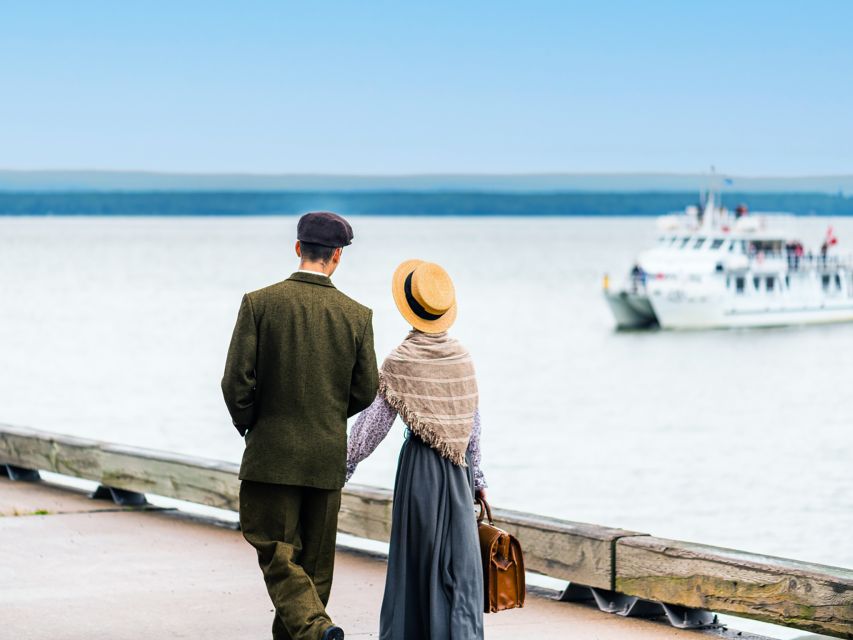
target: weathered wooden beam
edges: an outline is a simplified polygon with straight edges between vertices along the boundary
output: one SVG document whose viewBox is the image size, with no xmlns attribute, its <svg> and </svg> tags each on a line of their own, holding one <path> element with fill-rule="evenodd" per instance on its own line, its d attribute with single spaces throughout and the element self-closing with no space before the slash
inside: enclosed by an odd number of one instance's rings
<svg viewBox="0 0 853 640">
<path fill-rule="evenodd" d="M 502 509 L 493 509 L 495 524 L 518 538 L 523 548 L 526 569 L 552 577 L 602 589 L 613 589 L 615 575 L 613 549 L 614 542 L 624 536 L 641 536 L 646 534 L 597 525 L 574 522 Z"/>
<path fill-rule="evenodd" d="M 528 570 L 600 589 L 610 590 L 652 601 L 743 616 L 853 640 L 853 571 L 683 542 L 660 539 L 630 531 L 495 509 L 495 523 L 521 540 Z M 95 481 L 107 487 L 164 496 L 227 509 L 238 509 L 239 482 L 236 464 L 107 443 L 23 428 L 0 425 L 0 462 L 28 469 L 49 471 Z M 387 541 L 391 533 L 392 491 L 351 484 L 344 489 L 338 530 L 364 538 Z"/>
<path fill-rule="evenodd" d="M 742 616 L 843 638 L 853 638 L 853 570 L 808 563 L 686 542 L 644 536 L 619 539 L 616 543 L 616 588 L 619 592 L 645 599 Z"/>
<path fill-rule="evenodd" d="M 65 435 L 3 425 L 0 429 L 0 461 L 31 469 L 42 470 L 95 481 L 105 486 L 141 493 L 148 493 L 226 509 L 237 509 L 239 484 L 237 479 L 238 465 L 164 452 L 112 444 Z"/>
<path fill-rule="evenodd" d="M 390 539 L 393 494 L 391 490 L 354 484 L 349 484 L 344 488 L 338 522 L 338 530 L 359 537 L 386 542 Z"/>
</svg>

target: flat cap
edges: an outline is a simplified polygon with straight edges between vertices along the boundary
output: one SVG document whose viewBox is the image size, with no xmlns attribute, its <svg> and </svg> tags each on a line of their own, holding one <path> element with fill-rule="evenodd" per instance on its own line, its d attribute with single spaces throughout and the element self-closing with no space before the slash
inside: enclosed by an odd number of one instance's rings
<svg viewBox="0 0 853 640">
<path fill-rule="evenodd" d="M 297 225 L 297 237 L 299 241 L 337 248 L 350 245 L 354 236 L 351 226 L 343 217 L 331 212 L 318 211 L 304 214 L 300 219 Z"/>
</svg>

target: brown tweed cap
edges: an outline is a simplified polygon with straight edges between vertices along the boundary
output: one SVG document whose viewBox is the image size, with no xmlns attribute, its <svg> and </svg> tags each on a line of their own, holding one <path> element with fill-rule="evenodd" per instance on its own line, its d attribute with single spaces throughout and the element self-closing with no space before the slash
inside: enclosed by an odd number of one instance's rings
<svg viewBox="0 0 853 640">
<path fill-rule="evenodd" d="M 304 214 L 300 219 L 297 225 L 297 239 L 301 242 L 311 243 L 336 248 L 350 245 L 354 236 L 350 225 L 343 217 L 331 212 L 317 211 Z"/>
</svg>

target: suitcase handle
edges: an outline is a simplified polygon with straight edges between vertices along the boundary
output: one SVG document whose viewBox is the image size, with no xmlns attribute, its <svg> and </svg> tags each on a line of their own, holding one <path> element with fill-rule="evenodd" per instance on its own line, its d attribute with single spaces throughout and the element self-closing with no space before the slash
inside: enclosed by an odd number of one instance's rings
<svg viewBox="0 0 853 640">
<path fill-rule="evenodd" d="M 477 502 L 480 507 L 480 512 L 477 518 L 477 522 L 480 523 L 483 521 L 485 514 L 490 525 L 494 525 L 494 523 L 490 506 L 486 500 L 481 497 L 477 497 Z"/>
</svg>

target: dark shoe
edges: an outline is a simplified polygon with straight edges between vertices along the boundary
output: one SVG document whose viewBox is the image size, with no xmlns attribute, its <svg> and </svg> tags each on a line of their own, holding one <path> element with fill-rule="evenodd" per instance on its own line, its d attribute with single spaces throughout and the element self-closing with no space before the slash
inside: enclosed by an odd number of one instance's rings
<svg viewBox="0 0 853 640">
<path fill-rule="evenodd" d="M 331 626 L 324 631 L 322 638 L 322 640 L 344 640 L 344 631 L 339 627 L 335 626 Z"/>
</svg>

